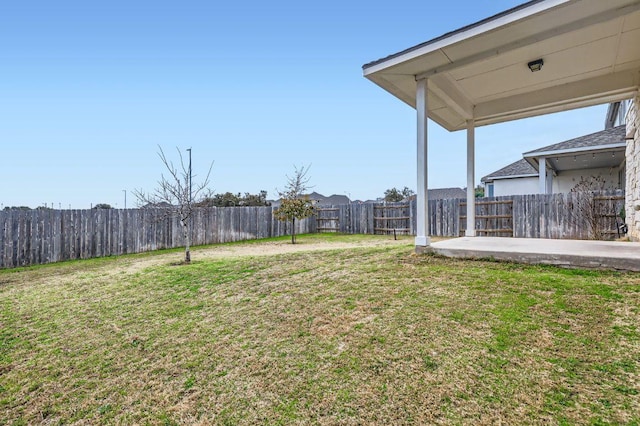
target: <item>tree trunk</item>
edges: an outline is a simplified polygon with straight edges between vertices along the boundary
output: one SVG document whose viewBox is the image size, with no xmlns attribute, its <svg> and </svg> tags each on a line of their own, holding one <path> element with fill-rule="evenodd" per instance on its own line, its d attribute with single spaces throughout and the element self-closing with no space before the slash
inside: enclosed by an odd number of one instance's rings
<svg viewBox="0 0 640 426">
<path fill-rule="evenodd" d="M 293 218 L 291 223 L 292 225 L 292 230 L 291 228 L 292 234 L 291 232 L 292 238 L 292 244 L 294 244 L 296 243 L 295 228 L 295 218 Z"/>
<path fill-rule="evenodd" d="M 183 232 L 185 243 L 185 257 L 184 262 L 186 263 L 190 263 L 191 259 L 190 254 L 190 235 L 187 220 L 183 220 L 181 221 L 183 228 Z"/>
</svg>

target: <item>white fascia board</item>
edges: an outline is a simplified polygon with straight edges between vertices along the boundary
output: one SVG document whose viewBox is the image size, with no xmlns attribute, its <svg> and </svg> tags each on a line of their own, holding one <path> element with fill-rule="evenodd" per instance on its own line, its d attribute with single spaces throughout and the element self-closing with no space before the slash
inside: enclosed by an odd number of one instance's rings
<svg viewBox="0 0 640 426">
<path fill-rule="evenodd" d="M 540 152 L 536 152 L 524 153 L 522 157 L 526 158 L 552 157 L 559 156 L 569 156 L 578 153 L 608 151 L 614 150 L 622 148 L 626 148 L 626 142 L 621 142 L 621 143 L 602 145 L 586 147 L 572 148 L 560 150 L 553 150 Z"/>
<path fill-rule="evenodd" d="M 522 174 L 520 175 L 498 176 L 490 178 L 492 180 L 490 181 L 498 180 L 502 180 L 520 178 L 528 178 L 537 177 L 540 175 L 536 174 Z"/>
<path fill-rule="evenodd" d="M 382 61 L 363 70 L 365 76 L 416 58 L 482 34 L 510 24 L 564 4 L 569 3 L 574 0 L 546 0 L 523 9 L 518 10 L 485 23 L 475 26 L 463 31 L 455 32 L 448 37 L 439 40 L 403 54 Z"/>
</svg>

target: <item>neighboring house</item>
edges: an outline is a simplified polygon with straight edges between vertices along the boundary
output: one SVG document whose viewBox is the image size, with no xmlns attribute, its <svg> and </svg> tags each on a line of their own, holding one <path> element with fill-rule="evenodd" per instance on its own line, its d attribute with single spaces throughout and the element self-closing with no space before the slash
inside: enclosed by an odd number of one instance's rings
<svg viewBox="0 0 640 426">
<path fill-rule="evenodd" d="M 428 189 L 428 199 L 432 200 L 443 199 L 457 199 L 466 198 L 466 192 L 464 189 L 457 187 L 450 188 Z"/>
<path fill-rule="evenodd" d="M 539 192 L 539 178 L 537 169 L 532 166 L 527 160 L 523 158 L 500 169 L 482 178 L 481 181 L 484 185 L 485 189 L 485 196 L 490 197 L 506 195 L 512 195 L 533 194 Z"/>
<path fill-rule="evenodd" d="M 466 190 L 458 187 L 453 187 L 451 188 L 428 189 L 427 199 L 430 200 L 455 199 L 462 199 L 466 198 Z M 413 195 L 407 198 L 411 201 L 415 200 L 417 196 Z M 381 202 L 382 200 L 377 201 Z"/>
<path fill-rule="evenodd" d="M 358 200 L 351 201 L 346 195 L 340 195 L 334 194 L 328 197 L 316 192 L 306 195 L 314 203 L 312 204 L 320 206 L 333 205 L 341 205 L 353 203 L 355 204 L 370 203 L 379 203 L 384 202 L 382 198 L 375 200 L 362 201 Z M 451 187 L 453 188 L 428 189 L 428 199 L 447 199 L 466 198 L 466 191 L 461 188 Z M 280 207 L 280 200 L 268 200 L 271 204 L 272 207 Z M 409 197 L 409 201 L 415 199 L 415 195 Z"/>
<path fill-rule="evenodd" d="M 337 205 L 348 204 L 352 201 L 345 195 L 338 195 L 334 194 L 327 197 L 323 195 L 316 192 L 314 192 L 308 195 L 309 199 L 313 201 L 315 205 Z"/>
<path fill-rule="evenodd" d="M 583 177 L 600 176 L 604 181 L 605 189 L 625 189 L 625 167 L 626 133 L 625 124 L 598 132 L 551 145 L 524 153 L 522 159 L 484 177 L 480 180 L 485 186 L 485 196 L 517 195 L 543 193 L 568 193 Z"/>
<path fill-rule="evenodd" d="M 337 195 L 335 194 L 328 197 L 325 196 L 316 192 L 314 192 L 308 195 L 309 199 L 313 201 L 315 205 L 340 205 L 352 203 L 362 203 L 364 202 L 358 200 L 352 201 L 345 195 Z M 453 188 L 428 189 L 428 199 L 445 199 L 466 198 L 466 193 L 465 189 L 452 187 Z M 380 203 L 385 201 L 381 198 L 376 200 L 366 200 L 364 203 Z M 409 201 L 415 199 L 415 195 L 409 197 Z"/>
<path fill-rule="evenodd" d="M 334 194 L 328 197 L 314 191 L 313 193 L 305 195 L 307 197 L 311 200 L 312 204 L 320 206 L 325 205 L 337 205 L 348 204 L 352 201 L 345 195 L 338 195 Z M 282 201 L 278 200 L 267 200 L 270 202 L 272 207 L 279 207 Z"/>
</svg>

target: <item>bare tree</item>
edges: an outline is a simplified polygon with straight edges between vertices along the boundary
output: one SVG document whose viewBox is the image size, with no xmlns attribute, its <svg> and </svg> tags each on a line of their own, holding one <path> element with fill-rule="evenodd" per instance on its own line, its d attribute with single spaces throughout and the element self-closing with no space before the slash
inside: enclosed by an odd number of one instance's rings
<svg viewBox="0 0 640 426">
<path fill-rule="evenodd" d="M 588 239 L 603 239 L 607 227 L 605 225 L 602 219 L 609 214 L 610 206 L 597 197 L 605 188 L 605 182 L 602 176 L 590 176 L 586 178 L 582 176 L 580 180 L 570 191 L 569 219 L 571 224 L 587 231 Z"/>
<path fill-rule="evenodd" d="M 196 204 L 206 197 L 211 195 L 208 189 L 210 174 L 213 166 L 212 162 L 205 178 L 202 182 L 196 183 L 192 182 L 193 175 L 190 161 L 186 165 L 180 149 L 176 147 L 179 158 L 179 167 L 174 166 L 173 162 L 168 159 L 160 146 L 158 146 L 159 150 L 158 154 L 169 175 L 162 174 L 157 187 L 151 192 L 146 192 L 140 189 L 133 191 L 140 205 L 147 207 L 154 207 L 163 209 L 159 219 L 166 219 L 175 215 L 179 218 L 185 243 L 185 255 L 184 262 L 188 264 L 191 260 L 190 249 L 191 242 L 190 220 Z"/>
<path fill-rule="evenodd" d="M 308 185 L 310 178 L 306 176 L 311 166 L 303 167 L 294 166 L 294 173 L 291 177 L 287 175 L 287 183 L 283 191 L 278 191 L 281 201 L 280 207 L 274 212 L 278 220 L 291 223 L 291 228 L 292 244 L 296 243 L 295 223 L 296 219 L 302 219 L 313 215 L 315 211 L 313 206 L 307 195 L 303 194 L 310 188 Z"/>
</svg>

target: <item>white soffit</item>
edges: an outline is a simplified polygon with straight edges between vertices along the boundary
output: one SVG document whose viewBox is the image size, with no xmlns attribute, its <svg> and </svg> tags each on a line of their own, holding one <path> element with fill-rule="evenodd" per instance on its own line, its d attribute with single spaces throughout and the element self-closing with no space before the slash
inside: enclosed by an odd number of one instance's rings
<svg viewBox="0 0 640 426">
<path fill-rule="evenodd" d="M 640 0 L 544 0 L 531 2 L 504 14 L 384 59 L 365 65 L 364 76 L 415 108 L 416 79 L 429 77 L 429 116 L 448 130 L 466 129 L 466 119 L 474 118 L 478 126 L 630 98 L 637 92 L 640 85 Z M 544 60 L 542 71 L 530 72 L 527 62 L 540 58 Z"/>
</svg>

